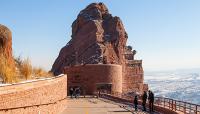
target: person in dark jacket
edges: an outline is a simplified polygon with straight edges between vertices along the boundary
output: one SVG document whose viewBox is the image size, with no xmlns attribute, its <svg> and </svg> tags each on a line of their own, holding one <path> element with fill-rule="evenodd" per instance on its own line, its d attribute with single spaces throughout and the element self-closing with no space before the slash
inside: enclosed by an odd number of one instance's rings
<svg viewBox="0 0 200 114">
<path fill-rule="evenodd" d="M 71 87 L 69 91 L 71 98 L 73 98 L 73 88 Z"/>
<path fill-rule="evenodd" d="M 149 108 L 150 112 L 153 112 L 154 110 L 154 93 L 153 92 L 149 90 L 149 98 L 148 96 L 149 104 Z"/>
<path fill-rule="evenodd" d="M 76 97 L 75 87 L 74 89 L 73 87 L 73 91 L 72 98 L 73 96 Z"/>
<path fill-rule="evenodd" d="M 146 111 L 146 104 L 147 96 L 147 92 L 145 90 L 142 96 L 142 101 L 143 111 Z"/>
<path fill-rule="evenodd" d="M 138 99 L 137 94 L 134 99 L 134 103 L 135 111 L 139 110 L 138 109 Z"/>
<path fill-rule="evenodd" d="M 76 88 L 75 91 L 75 95 L 76 93 L 75 97 L 78 98 L 80 95 L 80 88 Z"/>
</svg>

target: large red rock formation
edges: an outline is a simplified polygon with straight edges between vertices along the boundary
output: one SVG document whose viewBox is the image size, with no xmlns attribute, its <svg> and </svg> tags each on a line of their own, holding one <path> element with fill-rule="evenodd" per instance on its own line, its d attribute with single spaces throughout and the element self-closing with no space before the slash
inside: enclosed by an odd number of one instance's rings
<svg viewBox="0 0 200 114">
<path fill-rule="evenodd" d="M 71 66 L 79 64 L 118 64 L 122 65 L 123 69 L 123 85 L 125 91 L 133 90 L 133 86 L 136 90 L 142 90 L 143 86 L 143 76 L 142 61 L 134 60 L 134 56 L 136 52 L 131 46 L 126 46 L 126 43 L 128 36 L 121 21 L 119 17 L 113 17 L 109 12 L 106 6 L 102 3 L 93 3 L 89 5 L 78 14 L 77 19 L 73 22 L 72 27 L 72 38 L 61 50 L 58 57 L 54 63 L 51 70 L 55 75 L 62 73 L 65 66 Z"/>
<path fill-rule="evenodd" d="M 0 54 L 3 54 L 6 58 L 6 59 L 9 63 L 12 62 L 13 62 L 12 51 L 12 34 L 10 30 L 5 26 L 0 24 Z"/>
<path fill-rule="evenodd" d="M 122 23 L 119 17 L 114 17 L 109 13 L 107 8 L 106 7 L 103 3 L 92 3 L 79 13 L 77 19 L 73 22 L 72 27 L 72 38 L 67 44 L 67 45 L 62 48 L 59 55 L 54 64 L 52 68 L 52 71 L 57 74 L 62 73 L 62 70 L 64 66 L 68 66 L 78 64 L 100 64 L 98 63 L 107 64 L 121 64 L 123 61 L 123 53 L 125 45 L 126 45 L 127 35 L 125 31 Z"/>
</svg>

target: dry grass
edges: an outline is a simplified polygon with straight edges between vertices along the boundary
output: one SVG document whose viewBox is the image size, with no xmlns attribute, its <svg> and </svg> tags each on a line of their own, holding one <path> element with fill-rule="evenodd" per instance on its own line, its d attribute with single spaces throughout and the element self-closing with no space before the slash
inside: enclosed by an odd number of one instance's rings
<svg viewBox="0 0 200 114">
<path fill-rule="evenodd" d="M 21 64 L 20 66 L 19 64 L 19 68 L 21 75 L 23 75 L 24 76 L 26 80 L 31 78 L 32 72 L 32 66 L 30 61 L 27 57 L 27 59 L 23 60 Z"/>
<path fill-rule="evenodd" d="M 39 77 L 49 77 L 53 76 L 53 74 L 44 70 L 45 69 L 39 68 L 33 68 L 33 75 L 38 78 Z"/>
<path fill-rule="evenodd" d="M 48 72 L 41 68 L 32 67 L 32 65 L 29 59 L 21 59 L 21 57 L 15 58 L 15 62 L 8 62 L 6 58 L 3 54 L 0 54 L 0 78 L 2 79 L 3 83 L 13 83 L 15 82 L 22 81 L 30 79 L 42 78 L 51 77 L 53 76 L 53 74 Z"/>
<path fill-rule="evenodd" d="M 53 76 L 53 74 L 46 71 L 42 68 L 40 67 L 32 67 L 31 63 L 29 59 L 22 60 L 22 59 L 20 56 L 16 58 L 15 59 L 18 69 L 22 69 L 20 71 L 22 77 L 25 77 L 25 79 L 29 79 L 31 78 L 33 79 L 38 78 L 49 77 Z"/>
<path fill-rule="evenodd" d="M 16 72 L 15 68 L 15 64 L 13 63 L 8 63 L 8 62 L 4 55 L 2 54 L 0 54 L 0 76 L 2 79 L 4 84 L 5 83 L 10 83 L 17 82 Z"/>
</svg>

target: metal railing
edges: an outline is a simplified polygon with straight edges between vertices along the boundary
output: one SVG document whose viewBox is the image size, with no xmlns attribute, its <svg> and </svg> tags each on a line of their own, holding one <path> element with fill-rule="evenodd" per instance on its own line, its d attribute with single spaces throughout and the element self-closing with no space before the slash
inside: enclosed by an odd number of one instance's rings
<svg viewBox="0 0 200 114">
<path fill-rule="evenodd" d="M 182 101 L 180 101 L 168 98 L 160 97 L 155 97 L 155 102 L 154 104 L 159 106 L 162 107 L 175 111 L 177 111 L 181 112 L 185 114 L 200 114 L 200 105 L 190 103 Z"/>
<path fill-rule="evenodd" d="M 182 101 L 172 99 L 168 98 L 160 97 L 155 97 L 154 104 L 156 106 L 162 107 L 176 112 L 186 114 L 200 114 L 200 105 L 190 103 Z M 101 93 L 102 96 L 110 96 L 118 98 L 127 100 L 132 101 L 133 101 L 134 97 L 134 95 L 130 95 L 117 93 L 113 94 Z M 140 95 L 139 98 L 139 102 L 142 102 L 141 97 Z M 148 105 L 148 102 L 147 103 Z"/>
</svg>

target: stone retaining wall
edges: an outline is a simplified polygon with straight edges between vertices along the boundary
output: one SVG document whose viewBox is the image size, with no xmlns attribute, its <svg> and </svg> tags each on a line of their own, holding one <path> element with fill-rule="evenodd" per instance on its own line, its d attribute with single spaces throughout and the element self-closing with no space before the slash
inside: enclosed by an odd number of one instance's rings
<svg viewBox="0 0 200 114">
<path fill-rule="evenodd" d="M 122 67 L 121 65 L 107 64 L 87 64 L 85 65 L 80 65 L 69 67 L 65 67 L 64 72 L 65 73 L 68 75 L 68 90 L 70 87 L 74 87 L 76 86 L 81 87 L 82 93 L 84 90 L 84 94 L 86 94 L 90 95 L 95 93 L 96 91 L 97 93 L 97 84 L 112 84 L 112 87 L 111 92 L 114 93 L 122 93 Z"/>
<path fill-rule="evenodd" d="M 66 106 L 66 101 L 65 99 L 67 95 L 67 78 L 66 74 L 61 76 L 45 79 L 29 82 L 15 84 L 3 86 L 0 87 L 0 114 L 57 114 L 63 110 Z"/>
</svg>

